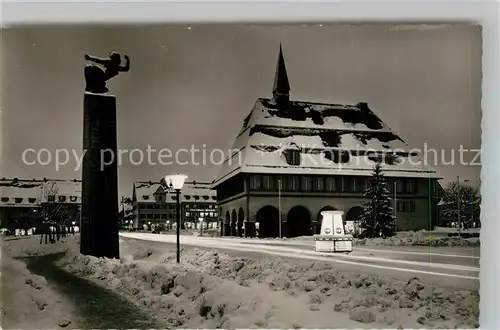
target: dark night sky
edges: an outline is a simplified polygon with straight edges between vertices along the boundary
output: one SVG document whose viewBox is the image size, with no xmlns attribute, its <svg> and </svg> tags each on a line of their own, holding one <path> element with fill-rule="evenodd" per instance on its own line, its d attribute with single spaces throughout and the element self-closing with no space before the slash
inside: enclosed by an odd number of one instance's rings
<svg viewBox="0 0 500 330">
<path fill-rule="evenodd" d="M 400 26 L 388 25 L 280 26 L 163 25 L 103 28 L 37 27 L 7 29 L 3 31 L 2 52 L 2 125 L 1 176 L 25 178 L 81 178 L 74 159 L 57 171 L 54 163 L 44 166 L 23 164 L 21 154 L 26 148 L 67 149 L 81 153 L 85 53 L 103 57 L 113 50 L 131 56 L 131 71 L 116 78 L 108 86 L 117 97 L 118 115 L 118 147 L 122 149 L 145 148 L 177 150 L 191 147 L 228 150 L 256 98 L 270 96 L 279 46 L 282 41 L 291 87 L 291 97 L 296 100 L 354 104 L 365 100 L 377 114 L 412 147 L 423 149 L 425 143 L 431 148 L 444 151 L 445 161 L 450 161 L 454 149 L 456 162 L 460 161 L 458 151 L 461 144 L 468 149 L 480 149 L 481 97 L 481 29 L 473 26 Z M 168 173 L 180 171 L 199 181 L 211 181 L 217 172 L 217 165 L 132 165 L 127 157 L 119 168 L 120 195 L 130 194 L 133 180 L 156 180 Z M 460 165 L 443 165 L 437 158 L 437 168 L 445 183 L 458 175 L 475 182 L 479 180 L 480 166 Z M 465 158 L 468 162 L 473 155 L 469 153 Z M 180 161 L 189 161 L 184 155 Z"/>
</svg>

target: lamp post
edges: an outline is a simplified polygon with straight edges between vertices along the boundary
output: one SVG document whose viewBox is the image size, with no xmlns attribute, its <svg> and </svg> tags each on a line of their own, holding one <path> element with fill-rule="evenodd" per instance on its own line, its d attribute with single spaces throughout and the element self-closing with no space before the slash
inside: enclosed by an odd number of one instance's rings
<svg viewBox="0 0 500 330">
<path fill-rule="evenodd" d="M 279 237 L 281 240 L 282 236 L 282 225 L 281 208 L 281 179 L 278 179 L 278 200 L 279 218 Z"/>
<path fill-rule="evenodd" d="M 469 180 L 464 180 L 465 186 L 465 195 L 466 193 L 465 200 L 466 203 L 465 208 L 465 229 L 469 229 L 468 228 L 470 213 L 470 197 L 469 193 L 468 184 Z"/>
<path fill-rule="evenodd" d="M 180 263 L 180 225 L 181 227 L 180 220 L 180 193 L 183 186 L 188 176 L 181 174 L 177 173 L 177 174 L 165 176 L 165 181 L 168 189 L 173 189 L 176 193 L 176 237 L 177 263 Z"/>
</svg>

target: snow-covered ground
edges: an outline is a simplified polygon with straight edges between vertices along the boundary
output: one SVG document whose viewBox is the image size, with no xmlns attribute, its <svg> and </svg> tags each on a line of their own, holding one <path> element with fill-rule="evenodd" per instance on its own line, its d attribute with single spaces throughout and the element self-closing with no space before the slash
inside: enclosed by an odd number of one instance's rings
<svg viewBox="0 0 500 330">
<path fill-rule="evenodd" d="M 167 327 L 198 328 L 389 328 L 397 327 L 412 328 L 462 327 L 467 328 L 478 326 L 478 293 L 474 291 L 447 289 L 425 283 L 415 277 L 405 281 L 383 277 L 338 271 L 330 264 L 304 260 L 293 260 L 270 256 L 266 257 L 247 257 L 227 254 L 212 248 L 205 249 L 189 248 L 182 251 L 182 261 L 179 266 L 175 261 L 175 253 L 167 246 L 139 240 L 121 239 L 121 260 L 98 259 L 73 253 L 66 256 L 61 262 L 66 269 L 78 275 L 94 280 L 126 297 L 138 307 L 157 317 Z"/>
<path fill-rule="evenodd" d="M 28 237 L 23 239 L 9 240 L 2 239 L 1 259 L 2 263 L 1 281 L 2 297 L 2 327 L 8 329 L 55 329 L 69 326 L 73 328 L 78 327 L 73 316 L 75 314 L 73 306 L 47 282 L 45 278 L 31 273 L 24 262 L 13 258 L 20 257 L 26 257 L 51 253 L 62 252 L 68 249 L 69 244 L 64 240 L 57 244 L 40 245 L 38 237 Z M 69 239 L 75 241 L 76 236 Z"/>
<path fill-rule="evenodd" d="M 67 302 L 42 279 L 30 274 L 21 263 L 12 266 L 13 256 L 41 255 L 52 252 L 68 251 L 58 265 L 74 274 L 87 279 L 126 298 L 140 309 L 158 320 L 165 328 L 424 328 L 470 328 L 478 326 L 478 291 L 443 287 L 427 283 L 418 275 L 405 280 L 340 270 L 334 263 L 286 258 L 273 255 L 252 255 L 243 251 L 227 253 L 217 250 L 217 246 L 198 248 L 191 246 L 182 250 L 182 264 L 176 264 L 173 245 L 130 239 L 120 239 L 121 260 L 101 259 L 79 255 L 77 248 L 77 236 L 69 237 L 66 243 L 39 245 L 35 238 L 2 243 L 9 263 L 2 270 L 2 277 L 9 277 L 9 291 L 4 289 L 4 301 L 18 301 L 5 306 L 12 326 L 8 327 L 4 317 L 4 326 L 8 328 L 57 328 L 63 318 L 77 319 L 73 313 L 78 307 Z M 36 302 L 37 294 L 42 294 L 47 303 L 41 311 Z M 183 239 L 206 241 L 212 238 L 187 237 Z M 77 322 L 72 322 L 69 327 L 78 327 Z M 28 304 L 32 310 L 23 307 Z M 150 235 L 156 237 L 167 235 Z"/>
</svg>

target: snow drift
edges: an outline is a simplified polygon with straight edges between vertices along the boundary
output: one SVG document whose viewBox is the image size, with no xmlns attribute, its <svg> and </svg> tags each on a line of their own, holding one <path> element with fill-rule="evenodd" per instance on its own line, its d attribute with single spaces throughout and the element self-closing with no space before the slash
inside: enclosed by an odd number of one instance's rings
<svg viewBox="0 0 500 330">
<path fill-rule="evenodd" d="M 167 253 L 153 249 L 144 242 L 127 240 L 120 243 L 124 257 L 120 260 L 99 259 L 69 252 L 61 262 L 65 269 L 109 288 L 126 297 L 140 308 L 157 317 L 166 327 L 199 328 L 360 328 L 388 327 L 433 328 L 478 327 L 478 293 L 438 288 L 414 278 L 407 282 L 391 279 L 335 271 L 331 264 L 306 262 L 267 258 L 254 259 L 230 256 L 214 250 L 210 251 L 191 249 L 183 251 L 181 266 L 175 263 L 175 253 Z"/>
<path fill-rule="evenodd" d="M 2 327 L 9 329 L 54 329 L 68 326 L 73 312 L 63 297 L 53 290 L 44 277 L 31 273 L 24 262 L 14 258 L 46 254 L 66 251 L 70 245 L 66 241 L 47 245 L 39 243 L 38 239 L 32 238 L 8 241 L 2 241 L 2 266 L 1 279 L 2 299 L 0 299 L 2 316 Z"/>
</svg>

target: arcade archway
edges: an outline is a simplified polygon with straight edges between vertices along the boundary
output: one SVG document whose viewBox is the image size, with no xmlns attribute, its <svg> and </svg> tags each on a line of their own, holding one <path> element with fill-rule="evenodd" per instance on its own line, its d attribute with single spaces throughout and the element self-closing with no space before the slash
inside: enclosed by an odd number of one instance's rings
<svg viewBox="0 0 500 330">
<path fill-rule="evenodd" d="M 231 227 L 230 225 L 231 231 L 231 236 L 237 236 L 237 215 L 236 210 L 233 209 L 231 215 Z"/>
<path fill-rule="evenodd" d="M 287 237 L 291 237 L 306 236 L 312 235 L 311 222 L 311 215 L 308 209 L 301 205 L 293 207 L 288 213 L 287 218 Z"/>
<path fill-rule="evenodd" d="M 348 211 L 345 216 L 345 222 L 344 220 L 346 233 L 352 234 L 359 233 L 359 222 L 364 210 L 363 211 L 363 207 L 359 206 L 355 206 L 348 210 Z"/>
<path fill-rule="evenodd" d="M 263 206 L 257 213 L 256 216 L 256 220 L 259 224 L 258 235 L 261 238 L 275 237 L 279 237 L 279 212 L 277 208 L 273 206 Z"/>
<path fill-rule="evenodd" d="M 243 236 L 244 228 L 244 213 L 243 208 L 240 207 L 238 212 L 237 227 L 237 234 L 240 238 L 241 237 Z"/>
</svg>

